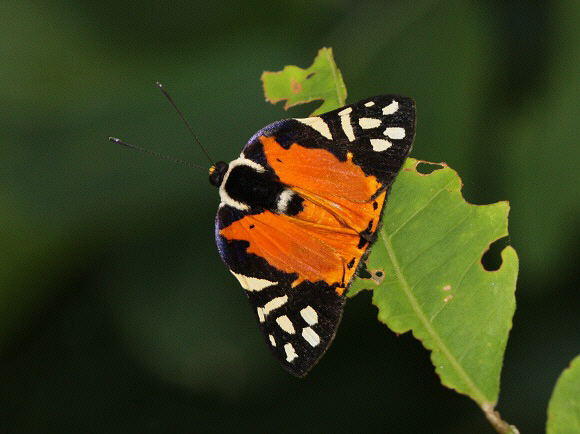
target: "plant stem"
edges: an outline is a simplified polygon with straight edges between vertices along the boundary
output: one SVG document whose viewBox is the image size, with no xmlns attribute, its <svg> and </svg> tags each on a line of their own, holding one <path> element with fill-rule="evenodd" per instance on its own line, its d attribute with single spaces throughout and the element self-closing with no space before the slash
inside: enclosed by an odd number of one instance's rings
<svg viewBox="0 0 580 434">
<path fill-rule="evenodd" d="M 500 414 L 494 408 L 493 403 L 485 402 L 481 407 L 486 417 L 491 424 L 498 433 L 505 434 L 519 434 L 519 430 L 513 425 L 509 424 L 501 418 Z"/>
</svg>

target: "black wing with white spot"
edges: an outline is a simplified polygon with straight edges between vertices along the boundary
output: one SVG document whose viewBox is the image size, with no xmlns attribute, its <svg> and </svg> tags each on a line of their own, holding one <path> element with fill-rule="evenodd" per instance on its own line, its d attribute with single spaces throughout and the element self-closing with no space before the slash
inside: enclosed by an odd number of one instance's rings
<svg viewBox="0 0 580 434">
<path fill-rule="evenodd" d="M 272 266 L 259 255 L 247 252 L 248 242 L 242 240 L 228 241 L 218 233 L 231 222 L 251 217 L 247 213 L 222 204 L 219 209 L 216 221 L 216 238 L 222 259 L 243 287 L 267 344 L 281 365 L 289 372 L 298 377 L 303 377 L 316 363 L 322 356 L 334 338 L 342 316 L 345 297 L 337 294 L 334 287 L 324 282 L 315 282 L 305 281 L 293 287 L 293 283 L 298 278 L 298 273 L 286 273 Z"/>
<path fill-rule="evenodd" d="M 286 119 L 272 123 L 256 133 L 245 146 L 242 154 L 247 158 L 267 167 L 259 141 L 260 136 L 275 136 L 277 141 L 288 147 L 295 143 L 307 148 L 319 148 L 328 150 L 342 161 L 346 160 L 348 153 L 353 153 L 353 162 L 360 166 L 365 173 L 375 176 L 382 184 L 391 185 L 410 152 L 415 134 L 415 104 L 412 98 L 393 94 L 372 97 L 318 116 L 299 119 Z"/>
<path fill-rule="evenodd" d="M 341 320 L 345 296 L 338 297 L 333 289 L 324 283 L 304 282 L 294 288 L 277 285 L 271 286 L 259 291 L 246 291 L 251 304 L 256 307 L 256 313 L 260 327 L 270 348 L 283 367 L 295 376 L 302 377 L 313 367 L 322 356 L 334 338 L 338 325 Z"/>
</svg>

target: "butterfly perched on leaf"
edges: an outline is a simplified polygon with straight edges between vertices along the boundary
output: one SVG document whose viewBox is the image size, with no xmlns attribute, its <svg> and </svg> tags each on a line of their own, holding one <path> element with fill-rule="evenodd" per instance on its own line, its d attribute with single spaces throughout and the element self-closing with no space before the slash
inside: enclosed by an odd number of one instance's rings
<svg viewBox="0 0 580 434">
<path fill-rule="evenodd" d="M 347 290 L 377 237 L 390 188 L 410 151 L 415 132 L 415 107 L 412 99 L 397 95 L 384 95 L 372 97 L 320 115 L 299 119 L 286 119 L 271 124 L 258 131 L 244 147 L 239 157 L 229 163 L 219 162 L 210 168 L 210 183 L 218 188 L 221 201 L 216 217 L 215 236 L 221 258 L 243 287 L 268 345 L 277 359 L 287 371 L 299 377 L 304 376 L 324 354 L 334 337 L 342 316 Z"/>
</svg>

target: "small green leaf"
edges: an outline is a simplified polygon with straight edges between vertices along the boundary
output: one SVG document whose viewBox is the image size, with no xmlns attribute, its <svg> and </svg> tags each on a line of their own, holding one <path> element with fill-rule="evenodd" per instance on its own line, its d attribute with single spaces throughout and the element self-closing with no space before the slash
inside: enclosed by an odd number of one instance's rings
<svg viewBox="0 0 580 434">
<path fill-rule="evenodd" d="M 321 48 L 312 65 L 306 69 L 291 65 L 285 67 L 281 72 L 263 72 L 261 79 L 263 83 L 266 100 L 274 104 L 282 100 L 287 100 L 284 109 L 300 104 L 307 103 L 317 100 L 324 100 L 323 104 L 311 114 L 314 115 L 323 113 L 345 105 L 346 95 L 346 88 L 340 71 L 335 64 L 331 48 Z"/>
<path fill-rule="evenodd" d="M 394 185 L 387 206 L 384 224 L 368 262 L 368 270 L 383 269 L 384 278 L 378 287 L 374 287 L 373 302 L 379 309 L 379 319 L 397 333 L 411 332 L 431 352 L 431 359 L 444 385 L 469 396 L 489 412 L 497 401 L 502 360 L 515 308 L 515 286 L 518 269 L 518 258 L 512 246 L 502 250 L 502 266 L 497 271 L 486 271 L 481 264 L 481 257 L 492 242 L 507 235 L 507 219 L 509 206 L 507 202 L 478 206 L 467 203 L 461 195 L 461 182 L 455 171 L 443 164 L 427 176 L 417 171 L 419 161 L 409 158 Z M 368 280 L 359 279 L 353 283 L 349 296 L 371 285 Z"/>
<path fill-rule="evenodd" d="M 563 371 L 557 382 L 552 396 L 549 403 L 548 410 L 547 434 L 567 434 L 580 433 L 580 354 L 571 363 L 569 367 Z"/>
</svg>

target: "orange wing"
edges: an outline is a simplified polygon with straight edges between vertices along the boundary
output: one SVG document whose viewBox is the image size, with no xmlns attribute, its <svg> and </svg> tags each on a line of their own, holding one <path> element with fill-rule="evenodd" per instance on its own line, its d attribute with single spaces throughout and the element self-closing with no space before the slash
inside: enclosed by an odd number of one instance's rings
<svg viewBox="0 0 580 434">
<path fill-rule="evenodd" d="M 303 197 L 328 211 L 344 226 L 351 228 L 360 233 L 369 229 L 374 232 L 378 224 L 380 215 L 383 209 L 384 195 L 374 200 L 373 196 L 381 190 L 382 186 L 374 176 L 367 176 L 360 167 L 352 162 L 352 154 L 347 154 L 347 161 L 342 162 L 330 152 L 324 149 L 308 149 L 295 144 L 286 149 L 277 142 L 274 137 L 266 137 L 262 136 L 259 140 L 263 143 L 264 153 L 269 164 L 275 171 L 281 182 L 291 187 Z M 308 211 L 298 214 L 298 218 L 309 220 Z M 371 220 L 374 224 L 369 227 Z"/>
<path fill-rule="evenodd" d="M 335 286 L 338 293 L 342 293 L 352 278 L 363 255 L 368 247 L 368 239 L 378 228 L 386 194 L 375 177 L 365 175 L 361 169 L 348 158 L 343 162 L 324 149 L 309 149 L 294 144 L 285 150 L 273 137 L 267 138 L 262 135 L 261 140 L 266 158 L 282 182 L 290 187 L 304 198 L 302 211 L 293 217 L 268 211 L 244 217 L 221 230 L 220 234 L 229 240 L 245 240 L 250 242 L 246 252 L 259 255 L 271 265 L 289 274 L 298 273 L 298 277 L 293 283 L 293 287 L 305 280 L 313 282 L 322 281 Z"/>
</svg>

